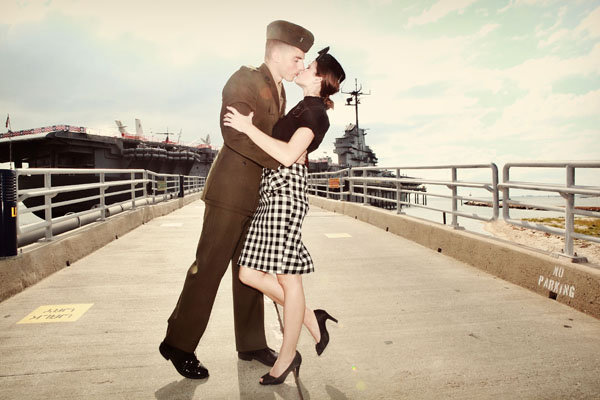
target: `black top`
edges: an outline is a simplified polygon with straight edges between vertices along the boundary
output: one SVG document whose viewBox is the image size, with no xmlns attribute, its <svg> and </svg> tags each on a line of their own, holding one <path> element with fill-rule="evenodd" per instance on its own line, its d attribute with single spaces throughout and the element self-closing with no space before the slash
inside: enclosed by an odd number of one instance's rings
<svg viewBox="0 0 600 400">
<path fill-rule="evenodd" d="M 311 129 L 314 135 L 314 138 L 308 147 L 307 152 L 309 153 L 317 149 L 322 141 L 330 125 L 323 99 L 318 97 L 307 96 L 302 100 L 283 117 L 279 119 L 273 128 L 272 137 L 288 142 L 299 127 L 306 127 Z"/>
</svg>

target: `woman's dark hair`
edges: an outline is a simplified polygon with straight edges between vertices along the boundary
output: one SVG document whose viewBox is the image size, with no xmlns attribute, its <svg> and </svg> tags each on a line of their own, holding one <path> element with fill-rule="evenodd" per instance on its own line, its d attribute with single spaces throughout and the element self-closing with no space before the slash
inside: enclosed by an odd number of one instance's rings
<svg viewBox="0 0 600 400">
<path fill-rule="evenodd" d="M 317 76 L 322 78 L 320 94 L 325 103 L 326 109 L 333 109 L 334 103 L 329 97 L 339 91 L 341 82 L 345 79 L 345 73 L 339 62 L 334 57 L 327 53 L 330 47 L 327 47 L 319 52 L 319 55 L 316 59 L 317 65 Z"/>
</svg>

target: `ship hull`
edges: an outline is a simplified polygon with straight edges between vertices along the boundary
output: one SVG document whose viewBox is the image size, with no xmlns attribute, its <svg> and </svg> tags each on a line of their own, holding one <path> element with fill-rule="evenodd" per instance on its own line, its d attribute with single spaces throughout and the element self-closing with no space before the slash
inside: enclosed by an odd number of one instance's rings
<svg viewBox="0 0 600 400">
<path fill-rule="evenodd" d="M 168 174 L 198 176 L 207 176 L 217 151 L 209 147 L 200 148 L 169 143 L 153 142 L 123 138 L 102 136 L 64 130 L 26 137 L 0 138 L 0 162 L 12 161 L 17 169 L 26 166 L 31 168 L 124 169 L 144 169 L 160 174 Z M 53 174 L 51 183 L 53 187 L 99 182 L 98 174 L 92 173 L 88 174 Z M 78 212 L 94 208 L 101 202 L 97 199 L 55 207 L 52 211 L 52 217 L 62 216 L 69 212 Z M 53 204 L 83 197 L 92 197 L 99 194 L 98 188 L 84 191 L 61 193 L 52 198 Z M 18 185 L 19 189 L 44 187 L 44 177 L 39 175 L 19 176 Z M 131 194 L 125 193 L 106 198 L 106 204 L 111 204 L 131 199 Z M 44 197 L 25 199 L 24 204 L 29 208 L 44 204 Z M 107 174 L 106 181 L 130 179 L 130 174 Z M 126 190 L 128 185 L 107 189 L 107 193 Z M 36 215 L 41 218 L 45 217 L 43 211 L 36 211 Z M 141 196 L 143 187 L 139 184 L 136 188 Z"/>
</svg>

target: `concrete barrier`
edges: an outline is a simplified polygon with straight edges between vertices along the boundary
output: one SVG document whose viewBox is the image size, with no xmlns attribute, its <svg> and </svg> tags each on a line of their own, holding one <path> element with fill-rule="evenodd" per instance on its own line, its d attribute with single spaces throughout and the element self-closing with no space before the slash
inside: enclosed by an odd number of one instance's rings
<svg viewBox="0 0 600 400">
<path fill-rule="evenodd" d="M 528 248 L 509 242 L 477 234 L 454 229 L 450 227 L 408 216 L 357 203 L 350 203 L 313 196 L 309 196 L 311 204 L 327 210 L 346 215 L 379 227 L 393 233 L 494 275 L 500 278 L 531 290 L 543 296 L 551 298 L 600 319 L 600 269 L 590 264 L 576 264 L 564 259 L 556 258 L 544 252 Z"/>
<path fill-rule="evenodd" d="M 201 193 L 195 193 L 182 198 L 178 198 L 165 202 L 141 207 L 118 214 L 103 221 L 91 224 L 55 237 L 53 241 L 36 243 L 22 248 L 17 256 L 8 258 L 0 259 L 0 302 L 18 293 L 53 273 L 65 267 L 124 235 L 128 232 L 153 219 L 170 213 L 194 201 L 200 199 Z"/>
</svg>

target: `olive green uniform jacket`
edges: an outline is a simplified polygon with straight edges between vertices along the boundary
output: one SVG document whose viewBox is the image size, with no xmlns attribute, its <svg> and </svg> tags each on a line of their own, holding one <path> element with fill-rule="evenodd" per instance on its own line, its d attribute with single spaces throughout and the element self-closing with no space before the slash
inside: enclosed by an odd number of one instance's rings
<svg viewBox="0 0 600 400">
<path fill-rule="evenodd" d="M 259 200 L 259 186 L 263 167 L 276 169 L 280 164 L 259 148 L 244 134 L 223 125 L 223 117 L 229 105 L 246 115 L 254 111 L 253 124 L 265 133 L 271 134 L 274 125 L 285 109 L 285 94 L 282 87 L 282 101 L 281 108 L 276 85 L 267 66 L 263 64 L 258 68 L 243 67 L 234 73 L 224 87 L 220 120 L 224 144 L 212 166 L 203 193 L 203 199 L 206 203 L 203 226 L 196 252 L 196 259 L 188 270 L 182 291 L 176 306 L 169 319 L 165 342 L 185 352 L 194 352 L 207 326 L 219 284 L 231 260 L 232 264 L 232 285 L 236 350 L 241 351 L 253 351 L 267 347 L 264 329 L 264 311 L 263 294 L 255 289 L 245 285 L 238 279 L 239 269 L 237 263 L 251 219 Z"/>
<path fill-rule="evenodd" d="M 222 107 L 220 114 L 220 126 L 224 140 L 224 144 L 213 164 L 209 173 L 203 193 L 203 199 L 207 204 L 224 208 L 234 212 L 246 215 L 252 215 L 257 207 L 259 198 L 259 185 L 263 167 L 276 169 L 280 164 L 256 145 L 245 135 L 232 128 L 223 125 L 223 116 L 227 111 L 226 106 L 234 106 L 241 114 L 248 115 L 250 111 L 254 111 L 253 124 L 260 130 L 270 135 L 277 120 L 282 117 L 285 109 L 285 93 L 282 87 L 282 105 L 280 103 L 276 85 L 267 66 L 263 64 L 258 68 L 243 67 L 233 74 L 223 89 Z"/>
</svg>

